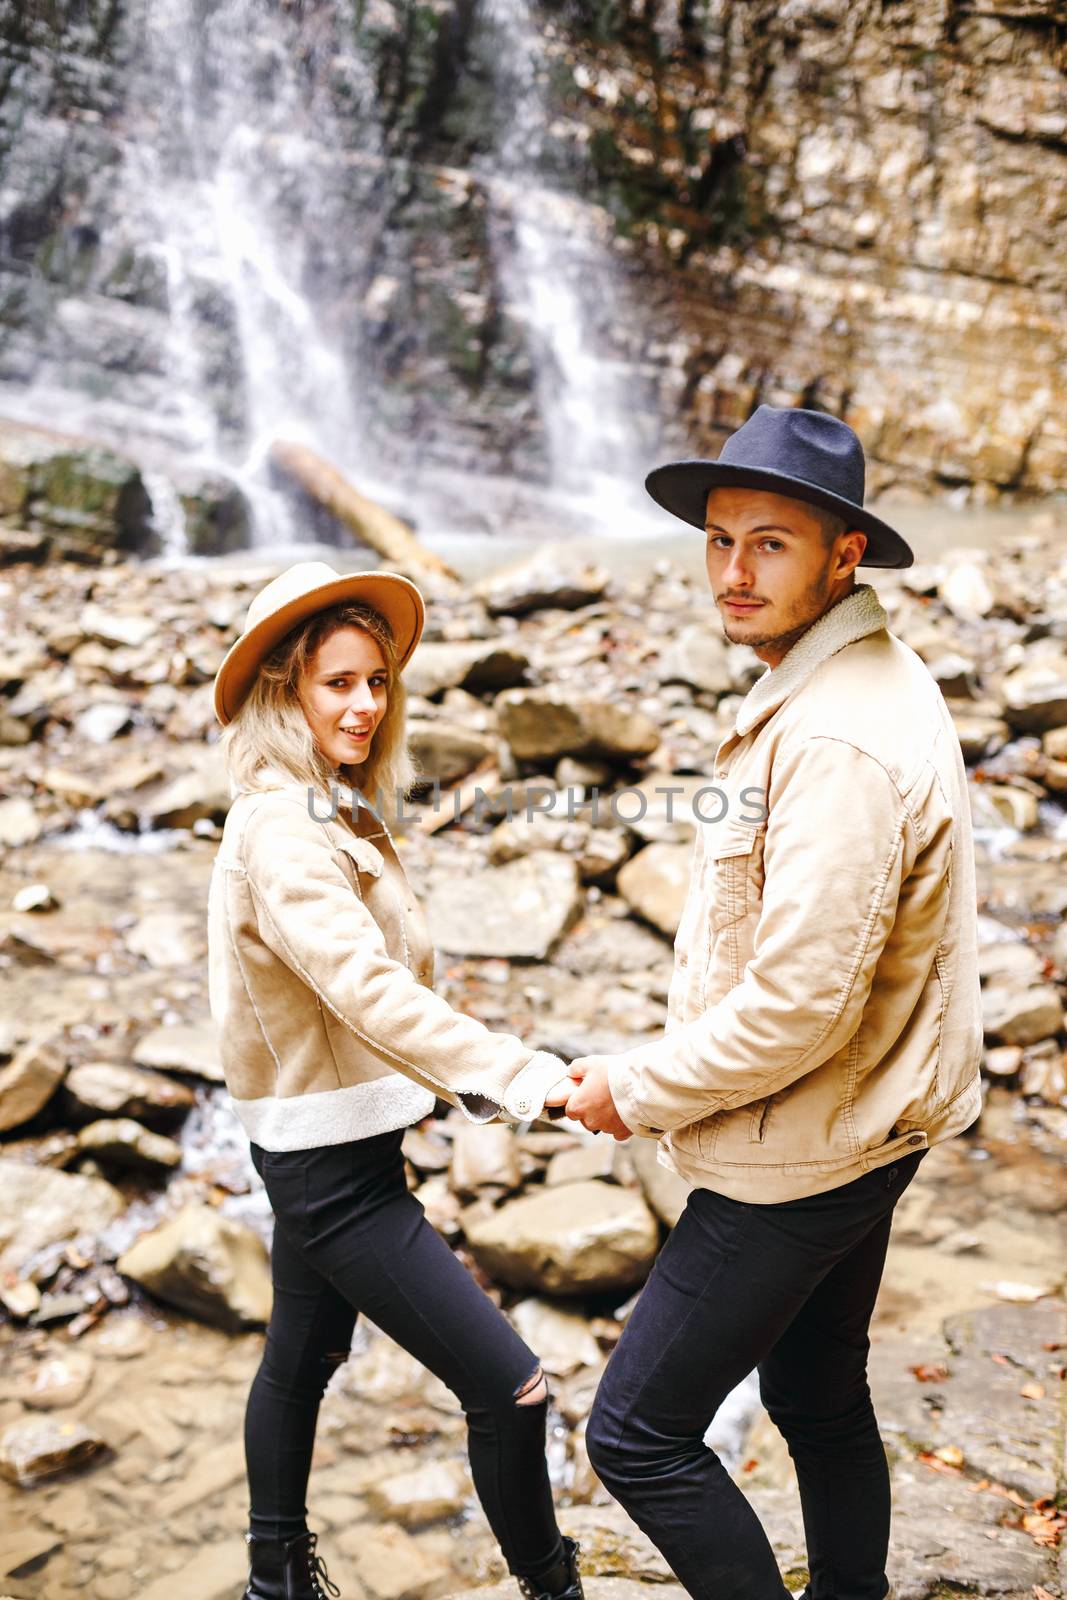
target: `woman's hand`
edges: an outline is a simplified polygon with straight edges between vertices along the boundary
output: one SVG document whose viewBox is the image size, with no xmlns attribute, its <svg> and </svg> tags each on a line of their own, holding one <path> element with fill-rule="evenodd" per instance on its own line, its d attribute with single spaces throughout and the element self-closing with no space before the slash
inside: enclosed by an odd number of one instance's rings
<svg viewBox="0 0 1067 1600">
<path fill-rule="evenodd" d="M 620 1119 L 611 1093 L 608 1071 L 612 1058 L 608 1056 L 589 1056 L 575 1059 L 568 1068 L 570 1077 L 553 1086 L 545 1100 L 546 1107 L 559 1106 L 567 1117 L 578 1122 L 591 1132 L 604 1132 L 621 1141 L 630 1138 L 632 1130 Z"/>
</svg>

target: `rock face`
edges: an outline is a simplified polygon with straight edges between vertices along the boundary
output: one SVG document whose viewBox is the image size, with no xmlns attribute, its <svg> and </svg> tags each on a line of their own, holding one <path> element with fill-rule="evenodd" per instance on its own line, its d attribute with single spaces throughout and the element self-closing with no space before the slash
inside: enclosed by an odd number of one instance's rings
<svg viewBox="0 0 1067 1600">
<path fill-rule="evenodd" d="M 164 1301 L 204 1320 L 234 1330 L 249 1325 L 261 1325 L 270 1318 L 271 1288 L 267 1253 L 260 1239 L 249 1228 L 222 1217 L 208 1206 L 190 1206 L 168 1222 L 142 1237 L 118 1259 L 118 1269 Z"/>
<path fill-rule="evenodd" d="M 555 1186 L 510 1202 L 489 1215 L 473 1218 L 465 1225 L 468 1241 L 478 1261 L 495 1277 L 513 1287 L 561 1294 L 630 1289 L 645 1279 L 658 1247 L 659 1231 L 655 1220 L 639 1194 L 613 1185 L 591 1182 Z"/>
</svg>

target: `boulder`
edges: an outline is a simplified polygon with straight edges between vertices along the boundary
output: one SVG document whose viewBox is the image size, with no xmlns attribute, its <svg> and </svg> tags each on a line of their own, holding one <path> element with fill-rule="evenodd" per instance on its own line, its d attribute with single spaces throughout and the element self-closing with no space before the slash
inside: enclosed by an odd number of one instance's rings
<svg viewBox="0 0 1067 1600">
<path fill-rule="evenodd" d="M 337 1536 L 338 1549 L 358 1562 L 360 1583 L 377 1600 L 431 1600 L 446 1592 L 451 1574 L 449 1566 L 443 1558 L 415 1541 L 405 1530 L 394 1523 L 348 1527 Z"/>
<path fill-rule="evenodd" d="M 1067 654 L 1031 660 L 1006 677 L 1001 690 L 1006 720 L 1019 732 L 1042 733 L 1067 723 Z"/>
<path fill-rule="evenodd" d="M 536 610 L 551 608 L 573 610 L 601 598 L 608 585 L 611 576 L 603 566 L 582 560 L 572 549 L 546 544 L 531 556 L 493 572 L 473 586 L 475 595 L 483 601 L 491 614 L 523 615 Z"/>
<path fill-rule="evenodd" d="M 563 756 L 592 757 L 625 762 L 651 754 L 660 744 L 660 731 L 645 713 L 606 699 L 578 694 L 560 687 L 506 690 L 494 700 L 500 734 L 518 761 L 555 760 Z"/>
<path fill-rule="evenodd" d="M 445 720 L 426 720 L 411 718 L 408 723 L 409 747 L 421 779 L 427 782 L 436 781 L 447 787 L 459 781 L 494 757 L 497 743 L 490 735 L 477 732 L 462 724 Z"/>
<path fill-rule="evenodd" d="M 683 682 L 704 693 L 721 694 L 729 692 L 735 687 L 727 642 L 721 633 L 721 626 L 716 616 L 710 613 L 706 623 L 690 624 L 680 629 L 677 635 L 665 642 L 659 659 L 658 676 L 661 682 Z"/>
<path fill-rule="evenodd" d="M 55 1044 L 42 1040 L 31 1040 L 18 1050 L 10 1062 L 0 1069 L 0 1134 L 31 1120 L 47 1104 L 62 1082 L 67 1069 L 66 1054 Z"/>
<path fill-rule="evenodd" d="M 0 1476 L 19 1487 L 28 1488 L 53 1475 L 83 1467 L 107 1450 L 106 1444 L 90 1426 L 81 1421 L 48 1416 L 35 1416 L 20 1419 L 10 1424 L 0 1436 Z"/>
<path fill-rule="evenodd" d="M 221 750 L 217 745 L 190 748 L 185 755 L 186 770 L 139 800 L 138 818 L 151 828 L 191 828 L 196 821 L 205 819 L 223 822 L 230 805 L 230 787 Z"/>
<path fill-rule="evenodd" d="M 195 1105 L 195 1094 L 185 1086 L 156 1073 L 122 1063 L 106 1061 L 90 1061 L 79 1064 L 70 1070 L 64 1084 L 64 1095 L 68 1109 L 77 1121 L 93 1121 L 102 1117 L 129 1117 L 146 1122 L 168 1122 L 180 1117 Z"/>
<path fill-rule="evenodd" d="M 142 957 L 153 969 L 172 969 L 188 967 L 201 960 L 207 952 L 206 919 L 201 912 L 182 913 L 177 907 L 148 912 L 123 934 L 126 946 L 132 954 Z"/>
<path fill-rule="evenodd" d="M 138 1040 L 132 1051 L 132 1059 L 139 1066 L 165 1072 L 181 1072 L 216 1083 L 224 1082 L 220 1060 L 217 1030 L 211 1018 L 202 1021 L 165 1025 L 152 1029 Z"/>
<path fill-rule="evenodd" d="M 572 859 L 557 852 L 537 851 L 504 866 L 440 880 L 426 897 L 426 911 L 435 947 L 450 955 L 521 960 L 544 960 L 580 911 L 581 898 L 576 866 Z"/>
<path fill-rule="evenodd" d="M 174 1140 L 145 1128 L 131 1118 L 99 1119 L 82 1128 L 78 1135 L 79 1150 L 105 1165 L 153 1170 L 169 1170 L 181 1165 L 182 1147 Z"/>
<path fill-rule="evenodd" d="M 409 1528 L 450 1518 L 462 1513 L 474 1493 L 467 1465 L 457 1460 L 439 1460 L 427 1462 L 409 1471 L 378 1480 L 368 1487 L 367 1498 L 372 1511 L 380 1518 Z"/>
<path fill-rule="evenodd" d="M 535 1355 L 546 1373 L 565 1378 L 582 1367 L 598 1367 L 602 1360 L 599 1346 L 591 1331 L 586 1317 L 539 1298 L 529 1298 L 514 1305 L 508 1314 L 520 1335 Z"/>
<path fill-rule="evenodd" d="M 473 693 L 496 692 L 524 683 L 530 660 L 518 643 L 503 639 L 454 642 L 422 642 L 404 672 L 404 681 L 409 693 L 429 698 L 451 688 L 463 688 Z"/>
<path fill-rule="evenodd" d="M 0 1273 L 35 1278 L 34 1258 L 56 1245 L 82 1235 L 97 1235 L 124 1209 L 121 1195 L 107 1183 L 97 1178 L 44 1167 L 29 1166 L 12 1159 L 0 1158 Z"/>
<path fill-rule="evenodd" d="M 474 1124 L 464 1122 L 455 1127 L 451 1168 L 452 1186 L 459 1195 L 470 1195 L 485 1187 L 509 1190 L 517 1188 L 521 1180 L 517 1146 L 511 1127 L 504 1123 Z"/>
<path fill-rule="evenodd" d="M 247 1226 L 226 1218 L 207 1205 L 191 1205 L 138 1240 L 118 1259 L 117 1268 L 159 1299 L 199 1319 L 235 1332 L 249 1325 L 265 1325 L 270 1315 L 271 1285 L 268 1253 L 260 1237 Z"/>
<path fill-rule="evenodd" d="M 1057 989 L 1048 983 L 1024 988 L 997 983 L 984 988 L 982 995 L 984 1028 L 987 1039 L 1002 1044 L 1029 1045 L 1057 1033 L 1064 1026 L 1064 1011 Z"/>
<path fill-rule="evenodd" d="M 61 548 L 95 553 L 103 546 L 133 548 L 141 546 L 150 530 L 151 507 L 139 469 L 132 461 L 87 439 L 5 421 L 0 426 L 0 516 L 24 528 L 46 530 Z"/>
<path fill-rule="evenodd" d="M 537 1290 L 554 1294 L 583 1294 L 602 1290 L 625 1291 L 644 1281 L 658 1249 L 659 1227 L 640 1193 L 593 1180 L 583 1183 L 556 1186 L 523 1196 L 486 1215 L 480 1211 L 463 1222 L 467 1239 L 477 1261 L 491 1276 L 513 1288 Z"/>
<path fill-rule="evenodd" d="M 637 914 L 667 937 L 673 939 L 677 932 L 688 891 L 692 851 L 690 845 L 650 844 L 629 860 L 619 871 L 616 886 L 618 892 Z"/>
</svg>

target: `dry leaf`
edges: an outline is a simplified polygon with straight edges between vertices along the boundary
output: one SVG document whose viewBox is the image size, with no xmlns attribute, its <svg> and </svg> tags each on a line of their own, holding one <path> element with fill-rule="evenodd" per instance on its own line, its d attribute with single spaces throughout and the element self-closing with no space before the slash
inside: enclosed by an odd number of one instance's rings
<svg viewBox="0 0 1067 1600">
<path fill-rule="evenodd" d="M 1039 1400 L 1045 1398 L 1045 1388 L 1041 1383 L 1034 1381 L 1030 1381 L 1023 1385 L 1019 1392 L 1021 1397 L 1034 1400 Z"/>
<path fill-rule="evenodd" d="M 984 1478 L 969 1486 L 972 1492 L 986 1492 L 1001 1498 L 1005 1498 L 1021 1508 L 1025 1509 L 1029 1503 L 1024 1498 L 1017 1490 L 1011 1489 L 999 1483 Z"/>
<path fill-rule="evenodd" d="M 917 1459 L 927 1466 L 932 1470 L 955 1475 L 959 1475 L 960 1469 L 940 1459 L 938 1455 L 928 1452 L 918 1452 Z"/>
<path fill-rule="evenodd" d="M 964 1461 L 963 1451 L 957 1446 L 951 1445 L 937 1448 L 934 1453 L 939 1460 L 954 1468 L 962 1468 Z"/>
<path fill-rule="evenodd" d="M 1034 1585 L 1032 1590 L 1033 1600 L 1056 1600 L 1049 1591 L 1040 1585 Z"/>
<path fill-rule="evenodd" d="M 1039 1547 L 1054 1548 L 1058 1543 L 1064 1519 L 1050 1517 L 1042 1513 L 1032 1513 L 1022 1517 L 1022 1527 Z"/>
<path fill-rule="evenodd" d="M 919 1382 L 926 1383 L 941 1382 L 949 1377 L 949 1369 L 942 1364 L 920 1364 L 909 1368 Z"/>
</svg>

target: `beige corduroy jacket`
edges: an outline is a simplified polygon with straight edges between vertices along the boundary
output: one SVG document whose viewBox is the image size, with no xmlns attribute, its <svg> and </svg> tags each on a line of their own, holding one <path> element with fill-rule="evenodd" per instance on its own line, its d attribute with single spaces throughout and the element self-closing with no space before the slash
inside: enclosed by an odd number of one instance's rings
<svg viewBox="0 0 1067 1600">
<path fill-rule="evenodd" d="M 768 1203 L 819 1193 L 965 1130 L 980 1113 L 981 1010 L 977 961 L 976 893 L 968 793 L 958 738 L 938 686 L 916 654 L 887 630 L 888 617 L 871 587 L 863 584 L 826 613 L 749 692 L 717 754 L 713 780 L 729 801 L 721 820 L 698 821 L 690 887 L 678 933 L 665 1037 L 615 1057 L 608 1076 L 621 1118 L 636 1132 L 661 1139 L 660 1159 L 694 1183 L 747 1202 Z M 725 808 L 710 794 L 698 808 L 709 820 Z"/>
<path fill-rule="evenodd" d="M 534 1052 L 512 1035 L 492 1032 L 470 1016 L 456 1011 L 432 991 L 433 949 L 425 920 L 385 827 L 352 791 L 342 788 L 336 810 L 281 772 L 269 773 L 269 790 L 239 792 L 231 803 L 212 873 L 208 911 L 210 1005 L 219 1034 L 226 1085 L 249 1138 L 266 1149 L 280 1151 L 335 1144 L 407 1126 L 427 1115 L 440 1095 L 479 1123 L 501 1115 L 523 1121 L 541 1114 L 547 1090 L 567 1074 L 563 1062 L 544 1052 Z"/>
</svg>

